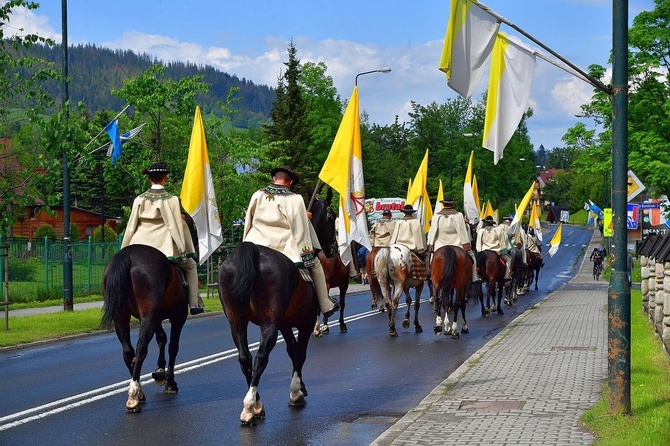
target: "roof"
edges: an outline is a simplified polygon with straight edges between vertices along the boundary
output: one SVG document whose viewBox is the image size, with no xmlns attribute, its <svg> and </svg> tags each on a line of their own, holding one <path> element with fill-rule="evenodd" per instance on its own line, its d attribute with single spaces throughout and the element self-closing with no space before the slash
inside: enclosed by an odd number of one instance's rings
<svg viewBox="0 0 670 446">
<path fill-rule="evenodd" d="M 537 177 L 541 188 L 545 187 L 550 181 L 557 171 L 557 169 L 555 168 L 550 168 L 539 172 Z"/>
</svg>

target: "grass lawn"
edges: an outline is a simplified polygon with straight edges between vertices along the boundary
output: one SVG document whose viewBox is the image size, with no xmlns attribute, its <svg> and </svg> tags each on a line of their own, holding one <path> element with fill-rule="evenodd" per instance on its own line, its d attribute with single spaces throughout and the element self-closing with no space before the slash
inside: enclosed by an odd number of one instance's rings
<svg viewBox="0 0 670 446">
<path fill-rule="evenodd" d="M 5 347 L 43 340 L 58 338 L 69 335 L 94 332 L 99 329 L 102 314 L 100 309 L 86 309 L 73 311 L 63 311 L 56 313 L 17 317 L 13 316 L 9 318 L 9 331 L 4 331 L 4 319 L 0 330 L 0 347 Z M 204 298 L 206 312 L 222 311 L 222 306 L 215 292 L 214 297 Z M 11 304 L 10 309 L 16 309 L 37 306 L 34 304 Z M 48 305 L 64 305 L 61 300 L 40 303 Z M 101 296 L 90 296 L 86 301 L 101 300 Z M 78 302 L 85 302 L 84 298 L 75 298 L 75 310 Z M 134 318 L 132 321 L 137 322 Z"/>
<path fill-rule="evenodd" d="M 631 315 L 631 416 L 608 413 L 609 394 L 606 387 L 603 400 L 585 414 L 581 419 L 597 436 L 596 446 L 651 446 L 670 445 L 670 357 L 663 349 L 653 327 L 649 322 L 648 316 L 641 307 L 641 290 L 631 290 L 632 311 Z"/>
</svg>

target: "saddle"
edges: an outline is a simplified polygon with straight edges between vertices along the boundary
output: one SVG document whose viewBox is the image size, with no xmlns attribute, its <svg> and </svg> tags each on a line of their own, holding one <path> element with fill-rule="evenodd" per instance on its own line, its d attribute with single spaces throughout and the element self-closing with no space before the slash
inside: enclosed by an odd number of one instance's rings
<svg viewBox="0 0 670 446">
<path fill-rule="evenodd" d="M 412 278 L 417 280 L 424 281 L 428 279 L 428 273 L 424 261 L 415 253 L 411 251 L 412 273 Z"/>
</svg>

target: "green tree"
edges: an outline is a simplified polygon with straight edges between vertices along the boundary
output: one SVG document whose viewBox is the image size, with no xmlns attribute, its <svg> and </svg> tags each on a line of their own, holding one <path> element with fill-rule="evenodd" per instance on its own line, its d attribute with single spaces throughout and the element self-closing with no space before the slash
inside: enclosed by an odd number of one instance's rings
<svg viewBox="0 0 670 446">
<path fill-rule="evenodd" d="M 39 124 L 46 109 L 54 103 L 53 99 L 44 92 L 43 84 L 46 80 L 58 78 L 58 73 L 53 67 L 41 58 L 21 55 L 20 51 L 37 44 L 54 45 L 53 41 L 33 33 L 23 34 L 23 28 L 11 36 L 6 34 L 10 30 L 17 30 L 11 20 L 13 11 L 17 8 L 23 7 L 29 10 L 36 10 L 40 5 L 35 2 L 19 0 L 10 0 L 0 4 L 0 135 L 10 135 L 21 132 L 23 128 L 34 129 L 34 125 Z M 5 234 L 15 221 L 14 214 L 14 207 L 34 201 L 35 181 L 38 177 L 41 158 L 39 154 L 24 150 L 18 145 L 20 141 L 16 140 L 0 148 L 0 201 L 5 209 L 0 214 L 0 234 Z M 30 132 L 26 131 L 25 136 Z"/>
<path fill-rule="evenodd" d="M 318 172 L 314 166 L 313 159 L 314 154 L 306 151 L 311 145 L 307 114 L 308 112 L 303 95 L 303 89 L 300 84 L 301 68 L 295 45 L 292 41 L 288 48 L 288 62 L 283 62 L 287 70 L 279 76 L 276 97 L 270 114 L 271 120 L 264 128 L 268 140 L 274 143 L 274 149 L 271 155 L 269 163 L 262 165 L 261 169 L 267 173 L 276 165 L 283 164 L 289 165 L 300 174 L 301 180 L 296 190 L 306 197 L 310 196 L 316 184 Z"/>
</svg>

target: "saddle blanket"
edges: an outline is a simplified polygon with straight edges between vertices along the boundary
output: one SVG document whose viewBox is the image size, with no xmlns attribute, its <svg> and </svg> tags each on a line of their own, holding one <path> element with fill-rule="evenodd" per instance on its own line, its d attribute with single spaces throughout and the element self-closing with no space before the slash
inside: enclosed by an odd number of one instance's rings
<svg viewBox="0 0 670 446">
<path fill-rule="evenodd" d="M 428 275 L 426 267 L 424 261 L 415 253 L 411 251 L 412 271 L 412 278 L 417 280 L 424 281 L 427 279 Z"/>
</svg>

